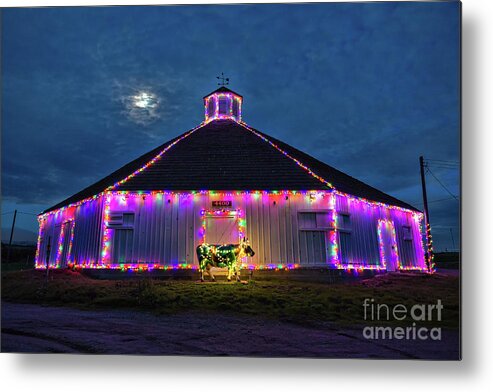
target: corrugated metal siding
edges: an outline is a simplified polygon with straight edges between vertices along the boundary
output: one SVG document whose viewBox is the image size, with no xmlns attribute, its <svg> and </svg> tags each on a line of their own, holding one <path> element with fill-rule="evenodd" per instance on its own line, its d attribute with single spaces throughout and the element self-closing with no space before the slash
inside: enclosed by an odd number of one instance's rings
<svg viewBox="0 0 493 392">
<path fill-rule="evenodd" d="M 51 245 L 50 258 L 50 265 L 54 265 L 56 260 L 57 248 L 62 227 L 62 225 L 67 227 L 65 234 L 63 250 L 60 260 L 62 266 L 69 262 L 75 262 L 79 263 L 88 262 L 95 262 L 99 259 L 101 246 L 101 230 L 102 218 L 101 197 L 86 203 L 47 215 L 42 225 L 42 234 L 40 240 L 40 245 L 38 263 L 46 265 L 46 256 L 48 241 Z M 74 232 L 74 238 L 70 254 L 68 254 L 68 245 L 70 241 L 70 228 L 75 223 Z M 66 222 L 73 222 L 67 225 Z"/>
<path fill-rule="evenodd" d="M 72 251 L 72 260 L 76 263 L 98 262 L 101 252 L 102 226 L 102 202 L 100 197 L 99 199 L 85 203 L 77 207 L 75 211 L 75 218 L 74 241 Z"/>
<path fill-rule="evenodd" d="M 420 244 L 421 238 L 419 230 L 419 226 L 412 217 L 412 214 L 379 206 L 370 206 L 365 203 L 359 203 L 342 196 L 338 195 L 336 199 L 336 209 L 340 217 L 342 213 L 349 214 L 350 228 L 349 230 L 350 234 L 338 233 L 340 254 L 340 259 L 343 264 L 359 264 L 380 265 L 380 258 L 378 234 L 378 219 L 386 219 L 392 221 L 395 227 L 396 233 L 399 256 L 401 265 L 409 267 L 416 266 L 423 266 L 423 256 L 420 250 Z M 403 226 L 409 226 L 411 229 L 411 241 L 404 240 L 403 231 Z M 350 238 L 340 238 L 345 236 Z"/>
<path fill-rule="evenodd" d="M 111 241 L 109 263 L 141 263 L 172 264 L 180 263 L 197 264 L 195 249 L 202 241 L 200 233 L 202 226 L 201 210 L 213 210 L 212 201 L 232 201 L 232 209 L 241 209 L 246 223 L 245 234 L 256 254 L 247 263 L 257 265 L 297 263 L 303 266 L 330 265 L 330 233 L 331 213 L 329 207 L 330 195 L 310 199 L 309 194 L 271 195 L 261 193 L 255 196 L 244 194 L 214 195 L 210 194 L 182 195 L 111 195 L 110 212 L 134 213 L 133 224 L 126 222 L 123 228 L 109 228 Z M 348 200 L 345 196 L 337 195 L 335 204 L 338 215 L 338 233 L 339 259 L 342 264 L 359 264 L 380 265 L 380 257 L 377 230 L 379 218 L 393 221 L 396 231 L 400 258 L 403 266 L 423 265 L 423 258 L 418 225 L 411 214 L 382 207 L 374 207 Z M 56 213 L 48 216 L 40 245 L 40 261 L 44 262 L 47 236 L 52 237 L 52 263 L 55 259 L 57 238 L 62 220 L 75 219 L 75 228 L 71 259 L 79 263 L 100 261 L 102 245 L 102 200 L 98 199 L 78 206 L 72 212 Z M 404 225 L 411 228 L 411 246 L 404 238 Z"/>
</svg>

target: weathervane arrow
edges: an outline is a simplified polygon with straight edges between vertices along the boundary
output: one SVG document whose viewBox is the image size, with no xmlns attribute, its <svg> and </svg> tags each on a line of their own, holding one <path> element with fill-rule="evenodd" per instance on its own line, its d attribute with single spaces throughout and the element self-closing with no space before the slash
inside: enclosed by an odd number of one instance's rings
<svg viewBox="0 0 493 392">
<path fill-rule="evenodd" d="M 221 76 L 217 76 L 216 78 L 221 81 L 217 84 L 221 86 L 229 85 L 229 78 L 224 77 L 224 73 L 222 72 L 221 71 Z"/>
</svg>

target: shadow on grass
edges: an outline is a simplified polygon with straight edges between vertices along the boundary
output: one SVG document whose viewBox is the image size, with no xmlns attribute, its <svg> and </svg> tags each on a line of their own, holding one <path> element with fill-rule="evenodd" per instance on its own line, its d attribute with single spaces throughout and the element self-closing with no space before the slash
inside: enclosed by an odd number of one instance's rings
<svg viewBox="0 0 493 392">
<path fill-rule="evenodd" d="M 363 280 L 333 284 L 313 283 L 284 280 L 252 280 L 247 284 L 228 283 L 204 284 L 196 282 L 142 279 L 118 280 L 94 280 L 77 272 L 66 270 L 52 270 L 47 281 L 45 271 L 30 271 L 2 272 L 2 299 L 6 301 L 47 305 L 75 307 L 81 309 L 125 309 L 150 311 L 157 314 L 173 314 L 186 311 L 202 311 L 249 315 L 306 325 L 315 325 L 329 322 L 341 325 L 363 324 L 363 302 L 365 298 L 374 299 L 376 303 L 384 303 L 390 306 L 403 304 L 410 308 L 416 304 L 435 304 L 439 298 L 444 306 L 443 318 L 439 326 L 455 329 L 459 327 L 459 278 L 445 275 L 409 274 L 400 273 L 381 275 Z M 389 324 L 399 325 L 396 320 Z"/>
</svg>

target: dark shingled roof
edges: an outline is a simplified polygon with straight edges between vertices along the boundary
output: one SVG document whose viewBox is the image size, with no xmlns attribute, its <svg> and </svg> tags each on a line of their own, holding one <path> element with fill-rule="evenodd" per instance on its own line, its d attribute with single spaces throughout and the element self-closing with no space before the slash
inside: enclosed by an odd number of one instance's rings
<svg viewBox="0 0 493 392">
<path fill-rule="evenodd" d="M 207 190 L 329 190 L 328 186 L 311 175 L 292 160 L 263 139 L 236 122 L 228 120 L 217 120 L 204 125 L 174 145 L 149 167 L 115 188 L 115 190 L 134 191 L 168 190 L 172 191 Z M 339 191 L 367 199 L 418 211 L 414 207 L 380 191 L 294 148 L 259 131 L 253 130 L 266 138 L 331 184 Z M 45 211 L 47 212 L 98 194 L 143 166 L 169 145 L 186 134 L 186 132 L 136 159 L 101 180 Z"/>
<path fill-rule="evenodd" d="M 243 98 L 243 96 L 239 94 L 224 86 L 222 86 L 217 89 L 203 97 L 203 99 L 204 99 L 213 94 L 218 93 L 231 93 Z"/>
</svg>

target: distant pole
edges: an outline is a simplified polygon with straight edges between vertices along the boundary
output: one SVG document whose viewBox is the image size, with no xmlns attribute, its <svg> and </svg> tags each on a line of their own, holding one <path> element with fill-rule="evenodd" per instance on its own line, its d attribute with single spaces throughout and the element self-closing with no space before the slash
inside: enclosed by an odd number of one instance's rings
<svg viewBox="0 0 493 392">
<path fill-rule="evenodd" d="M 10 261 L 11 251 L 11 246 L 14 232 L 15 224 L 16 220 L 17 210 L 15 210 L 12 224 L 10 236 L 9 243 L 8 253 L 7 260 Z"/>
<path fill-rule="evenodd" d="M 14 215 L 11 230 L 9 242 L 9 247 L 10 247 L 12 242 L 14 230 L 16 220 L 17 210 L 15 210 L 14 213 Z"/>
<path fill-rule="evenodd" d="M 426 246 L 426 262 L 430 273 L 432 270 L 432 262 L 433 254 L 431 238 L 431 230 L 429 218 L 427 195 L 425 177 L 424 167 L 425 167 L 424 161 L 424 157 L 420 156 L 419 158 L 422 187 L 423 199 L 424 212 L 425 220 Z"/>
<path fill-rule="evenodd" d="M 450 232 L 453 246 L 453 250 L 454 250 L 456 249 L 455 244 L 454 238 L 453 235 L 452 228 L 450 228 Z"/>
</svg>

